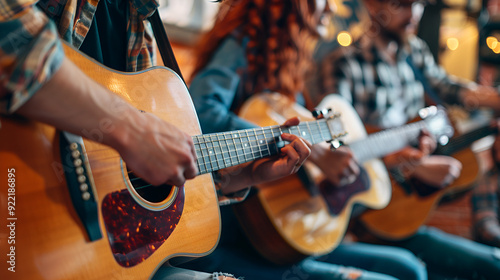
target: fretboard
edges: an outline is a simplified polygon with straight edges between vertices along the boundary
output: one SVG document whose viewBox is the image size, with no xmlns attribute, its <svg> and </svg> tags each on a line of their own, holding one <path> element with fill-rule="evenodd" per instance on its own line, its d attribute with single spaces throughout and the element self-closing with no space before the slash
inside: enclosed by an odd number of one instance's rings
<svg viewBox="0 0 500 280">
<path fill-rule="evenodd" d="M 448 144 L 444 146 L 438 146 L 435 152 L 436 154 L 445 155 L 451 155 L 469 146 L 474 142 L 489 135 L 493 134 L 498 133 L 498 128 L 486 125 L 481 127 L 464 134 L 456 137 L 450 140 Z"/>
<path fill-rule="evenodd" d="M 326 119 L 301 123 L 297 126 L 289 127 L 276 126 L 248 129 L 228 132 L 216 133 L 193 136 L 194 145 L 196 151 L 199 174 L 204 174 L 258 159 L 278 154 L 280 149 L 287 143 L 280 138 L 282 133 L 289 133 L 303 138 L 314 144 L 326 141 L 333 140 L 332 136 L 342 132 L 331 132 Z"/>
<path fill-rule="evenodd" d="M 421 130 L 427 125 L 423 120 L 418 122 L 412 123 L 396 128 L 389 129 L 368 135 L 368 137 L 349 144 L 356 159 L 361 163 L 374 158 L 379 158 L 403 148 L 412 142 L 417 141 Z"/>
</svg>

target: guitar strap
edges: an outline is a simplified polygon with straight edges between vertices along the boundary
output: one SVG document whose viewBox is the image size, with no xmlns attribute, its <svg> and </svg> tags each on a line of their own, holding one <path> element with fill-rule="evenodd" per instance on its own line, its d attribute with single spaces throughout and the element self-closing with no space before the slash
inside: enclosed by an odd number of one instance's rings
<svg viewBox="0 0 500 280">
<path fill-rule="evenodd" d="M 158 10 L 157 9 L 149 19 L 151 23 L 154 35 L 157 41 L 157 42 L 162 60 L 165 66 L 171 69 L 178 74 L 181 79 L 185 82 L 177 62 L 170 43 L 162 21 L 161 20 Z"/>
</svg>

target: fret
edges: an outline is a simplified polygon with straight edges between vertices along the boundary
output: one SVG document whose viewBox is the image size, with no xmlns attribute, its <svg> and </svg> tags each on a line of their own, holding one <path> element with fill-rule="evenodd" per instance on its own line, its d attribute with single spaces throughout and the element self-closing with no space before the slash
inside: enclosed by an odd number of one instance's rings
<svg viewBox="0 0 500 280">
<path fill-rule="evenodd" d="M 205 168 L 207 173 L 212 172 L 213 170 L 212 165 L 211 165 L 208 153 L 208 151 L 206 148 L 206 139 L 203 137 L 204 142 L 200 144 L 201 149 L 202 157 L 204 165 Z"/>
<path fill-rule="evenodd" d="M 297 126 L 293 126 L 295 127 L 291 127 L 289 128 L 290 134 L 295 135 L 300 137 L 300 133 Z"/>
<path fill-rule="evenodd" d="M 209 172 L 209 168 L 206 157 L 206 145 L 203 136 L 202 136 L 200 140 L 201 140 L 199 145 L 200 149 L 199 148 L 201 156 L 200 158 L 201 162 L 202 163 L 204 168 L 203 168 L 205 172 Z"/>
<path fill-rule="evenodd" d="M 249 147 L 250 149 L 250 153 L 251 155 L 252 144 L 251 146 L 251 141 L 248 136 L 248 131 L 249 131 L 248 129 L 241 132 L 240 137 L 245 138 L 245 139 L 244 143 L 242 143 L 240 151 L 242 154 L 240 158 L 242 159 L 242 162 L 239 163 L 247 162 L 253 159 L 251 157 L 247 152 L 245 147 Z M 244 136 L 243 134 L 244 132 Z"/>
<path fill-rule="evenodd" d="M 198 136 L 193 136 L 195 137 L 192 137 L 195 149 L 196 155 L 196 161 L 199 173 L 200 174 L 204 174 L 206 170 L 203 166 L 203 159 L 199 142 Z"/>
<path fill-rule="evenodd" d="M 248 157 L 252 152 L 250 140 L 248 133 L 248 129 L 241 132 L 245 134 L 245 140 L 243 144 L 242 142 L 242 150 L 245 162 L 251 160 L 251 158 L 249 159 Z"/>
<path fill-rule="evenodd" d="M 310 132 L 308 128 L 308 124 L 306 123 L 302 123 L 300 124 L 299 124 L 298 128 L 300 132 L 300 136 L 308 141 L 312 143 L 312 140 L 310 136 Z M 304 128 L 301 131 L 300 127 Z"/>
<path fill-rule="evenodd" d="M 324 141 L 326 139 L 323 134 L 321 128 L 319 124 L 319 121 L 316 121 L 316 125 L 318 128 L 321 141 Z"/>
<path fill-rule="evenodd" d="M 253 131 L 255 138 L 255 142 L 257 150 L 258 151 L 254 152 L 254 159 L 258 158 L 262 158 L 263 156 L 262 157 L 262 152 L 260 148 L 259 142 L 259 138 L 257 133 L 257 129 L 253 129 Z"/>
<path fill-rule="evenodd" d="M 250 150 L 250 154 L 249 155 L 251 159 L 254 159 L 259 157 L 257 143 L 257 137 L 255 133 L 254 129 L 250 129 L 246 131 L 249 139 Z"/>
<path fill-rule="evenodd" d="M 279 132 L 279 142 L 275 143 L 278 145 L 276 145 L 278 149 L 278 154 L 279 152 L 279 148 L 280 150 L 283 146 L 282 141 L 283 143 L 282 137 L 281 139 L 281 134 L 283 134 L 282 127 L 280 127 L 278 128 Z"/>
<path fill-rule="evenodd" d="M 309 125 L 309 122 L 306 122 L 307 128 L 309 132 L 310 136 L 310 140 L 311 144 L 316 144 L 315 139 L 314 141 L 314 136 L 311 131 L 311 129 Z"/>
<path fill-rule="evenodd" d="M 333 135 L 344 132 L 342 131 L 331 131 L 328 125 L 328 122 L 326 121 L 321 122 L 322 130 L 324 131 L 325 135 L 324 141 L 329 141 L 333 139 Z"/>
<path fill-rule="evenodd" d="M 238 163 L 236 164 L 240 164 L 242 163 L 240 155 L 242 153 L 238 153 L 239 149 L 237 148 L 235 139 L 233 138 L 231 138 L 233 144 L 234 150 L 234 156 L 236 160 L 234 160 Z"/>
<path fill-rule="evenodd" d="M 268 140 L 266 136 L 265 129 L 263 128 L 261 128 L 261 130 L 263 138 L 259 142 L 260 150 L 262 151 L 262 155 L 265 156 L 270 156 L 271 154 L 268 143 Z M 265 147 L 265 149 L 262 148 Z"/>
<path fill-rule="evenodd" d="M 227 166 L 232 166 L 234 165 L 231 158 L 230 148 L 229 147 L 227 137 L 227 133 L 220 133 L 217 138 L 219 142 L 221 150 L 222 155 L 224 159 L 226 167 Z"/>
<path fill-rule="evenodd" d="M 217 134 L 217 140 L 219 144 L 220 153 L 221 153 L 224 163 L 224 165 L 225 167 L 232 166 L 232 164 L 231 159 L 229 154 L 227 145 L 225 145 L 225 141 L 224 136 L 223 134 Z"/>
<path fill-rule="evenodd" d="M 217 139 L 215 135 L 210 135 L 209 137 L 211 142 L 209 143 L 207 143 L 207 147 L 209 148 L 208 153 L 210 156 L 210 161 L 213 162 L 212 165 L 213 168 L 214 166 L 214 170 L 218 170 L 221 169 L 221 165 L 220 167 L 219 162 L 217 159 L 217 154 L 215 151 L 215 144 Z"/>
<path fill-rule="evenodd" d="M 300 129 L 300 126 L 296 126 L 298 132 L 297 136 L 302 137 L 302 133 Z"/>
<path fill-rule="evenodd" d="M 231 138 L 232 136 L 232 141 L 234 145 L 234 149 L 236 156 L 236 160 L 238 164 L 241 164 L 242 162 L 241 158 L 242 148 L 242 141 L 239 133 L 234 133 L 233 131 Z"/>
<path fill-rule="evenodd" d="M 275 150 L 275 154 L 278 154 L 279 153 L 279 149 L 277 143 L 276 145 L 277 139 L 276 141 L 277 137 L 277 136 L 275 135 L 279 133 L 275 133 L 276 128 L 272 128 L 271 130 L 272 136 L 273 142 L 272 140 L 272 145 L 274 146 L 273 150 Z"/>
<path fill-rule="evenodd" d="M 274 145 L 275 141 L 273 130 L 272 126 L 271 128 L 269 128 L 265 129 L 265 136 L 267 148 L 269 152 L 269 155 L 273 155 L 274 153 L 274 148 L 271 146 Z"/>
<path fill-rule="evenodd" d="M 421 122 L 409 124 L 403 127 L 385 130 L 380 132 L 369 135 L 364 139 L 350 143 L 350 146 L 357 160 L 361 162 L 374 158 L 379 158 L 393 152 L 405 147 L 413 140 L 417 139 L 420 133 L 421 129 L 425 127 L 425 122 Z"/>
<path fill-rule="evenodd" d="M 223 159 L 220 147 L 220 143 L 218 140 L 218 139 L 217 135 L 212 135 L 211 138 L 213 147 L 212 148 L 213 151 L 216 157 L 217 163 L 218 163 L 218 167 L 223 168 L 225 168 L 226 167 L 223 161 Z"/>
</svg>

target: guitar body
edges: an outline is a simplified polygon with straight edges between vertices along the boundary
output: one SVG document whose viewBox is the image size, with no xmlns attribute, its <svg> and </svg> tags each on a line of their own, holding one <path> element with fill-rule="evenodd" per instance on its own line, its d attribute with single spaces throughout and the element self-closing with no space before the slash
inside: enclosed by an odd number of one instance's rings
<svg viewBox="0 0 500 280">
<path fill-rule="evenodd" d="M 118 153 L 108 147 L 89 140 L 82 140 L 82 158 L 89 184 L 89 189 L 96 204 L 98 232 L 103 235 L 99 238 L 91 241 L 72 202 L 65 170 L 69 168 L 61 159 L 69 155 L 62 155 L 59 146 L 62 132 L 43 124 L 13 117 L 2 117 L 0 132 L 0 181 L 1 220 L 14 224 L 15 228 L 0 227 L 3 252 L 14 253 L 14 257 L 2 253 L 2 262 L 14 267 L 15 273 L 2 269 L 3 279 L 148 279 L 168 259 L 178 256 L 196 257 L 208 254 L 215 248 L 219 238 L 220 224 L 218 203 L 210 173 L 201 175 L 179 187 L 165 186 L 165 198 L 160 201 L 153 202 L 142 199 L 134 194 L 125 165 L 121 161 Z M 171 69 L 159 68 L 132 74 L 116 72 L 95 63 L 65 44 L 66 55 L 90 77 L 126 100 L 138 109 L 151 113 L 182 128 L 190 135 L 201 134 L 197 117 L 185 85 Z M 91 140 L 106 132 L 110 123 L 94 131 L 85 132 Z M 15 178 L 14 187 L 7 188 L 8 178 Z M 6 247 L 8 235 L 14 242 Z M 7 206 L 13 206 L 12 211 L 7 213 Z"/>
<path fill-rule="evenodd" d="M 442 189 L 436 189 L 421 182 L 414 180 L 409 181 L 406 187 L 402 186 L 395 180 L 391 178 L 392 192 L 392 197 L 390 202 L 385 208 L 378 210 L 368 210 L 359 217 L 359 220 L 366 229 L 379 238 L 387 240 L 400 240 L 411 236 L 425 223 L 432 212 L 444 197 L 453 196 L 464 192 L 471 189 L 478 178 L 479 174 L 479 167 L 477 159 L 474 153 L 469 147 L 451 154 L 451 156 L 460 161 L 463 167 L 460 176 L 450 185 Z"/>
<path fill-rule="evenodd" d="M 353 205 L 357 203 L 373 208 L 383 208 L 390 200 L 389 178 L 384 165 L 378 160 L 366 161 L 363 167 L 370 180 L 370 185 L 361 191 L 352 193 L 347 185 L 344 189 L 345 200 L 339 202 L 343 207 L 332 205 L 321 195 L 318 188 L 325 179 L 318 168 L 309 164 L 305 165 L 308 175 L 315 185 L 311 188 L 306 187 L 298 175 L 291 175 L 281 180 L 257 186 L 258 191 L 248 198 L 243 203 L 235 204 L 233 208 L 251 242 L 263 256 L 275 263 L 282 264 L 292 263 L 311 255 L 320 255 L 332 251 L 340 242 L 344 236 L 351 214 Z M 240 116 L 261 126 L 266 126 L 281 123 L 286 119 L 298 115 L 302 121 L 312 119 L 311 113 L 280 94 L 275 93 L 256 95 L 247 101 L 240 111 Z M 346 143 L 366 136 L 366 132 L 354 109 L 340 97 L 333 96 L 318 107 L 321 108 L 330 108 L 341 114 L 342 122 L 347 129 L 348 135 L 344 138 Z M 332 206 L 338 209 L 337 213 L 330 212 Z"/>
</svg>

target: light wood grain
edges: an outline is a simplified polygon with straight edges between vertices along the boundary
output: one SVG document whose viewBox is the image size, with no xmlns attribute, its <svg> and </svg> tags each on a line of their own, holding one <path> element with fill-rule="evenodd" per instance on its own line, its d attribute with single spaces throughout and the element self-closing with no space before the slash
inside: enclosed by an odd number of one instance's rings
<svg viewBox="0 0 500 280">
<path fill-rule="evenodd" d="M 211 175 L 205 174 L 187 182 L 185 186 L 185 206 L 179 223 L 169 238 L 147 259 L 135 266 L 128 268 L 120 266 L 112 255 L 102 218 L 101 205 L 103 198 L 109 193 L 127 188 L 122 173 L 118 154 L 113 150 L 89 140 L 84 141 L 96 188 L 101 232 L 105 235 L 102 239 L 91 242 L 87 240 L 85 232 L 72 206 L 64 176 L 57 167 L 60 163 L 58 148 L 58 136 L 60 132 L 51 127 L 39 123 L 11 118 L 2 118 L 0 133 L 0 182 L 7 183 L 7 168 L 16 168 L 16 264 L 17 272 L 0 278 L 5 279 L 149 279 L 162 263 L 175 256 L 204 256 L 214 249 L 219 239 L 220 222 L 218 204 Z M 139 109 L 153 114 L 175 125 L 191 135 L 201 134 L 196 114 L 184 83 L 170 70 L 162 68 L 131 74 L 115 72 L 100 66 L 65 45 L 65 52 L 85 73 L 123 98 Z M 1 219 L 5 222 L 7 187 L 0 189 Z M 6 264 L 5 241 L 2 237 L 2 262 Z M 0 237 L 7 236 L 6 226 L 1 226 Z M 2 268 L 1 275 L 7 271 Z"/>
</svg>

